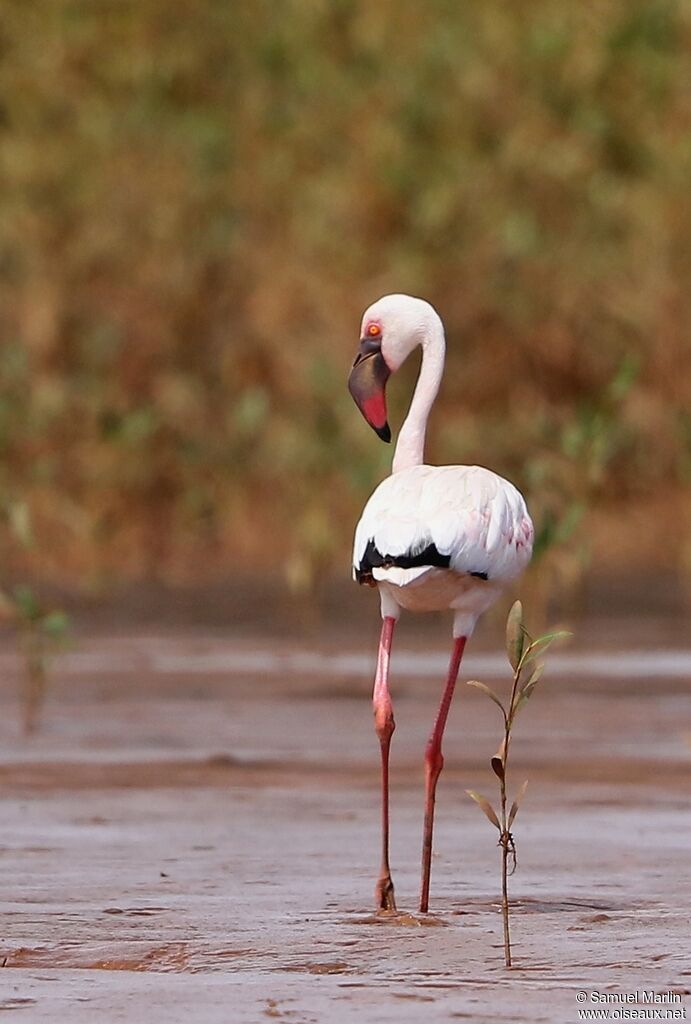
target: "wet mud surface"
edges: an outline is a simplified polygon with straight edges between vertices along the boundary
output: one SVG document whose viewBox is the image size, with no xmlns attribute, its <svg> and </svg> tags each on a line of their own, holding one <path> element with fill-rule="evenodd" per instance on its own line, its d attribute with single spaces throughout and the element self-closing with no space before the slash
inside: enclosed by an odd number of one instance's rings
<svg viewBox="0 0 691 1024">
<path fill-rule="evenodd" d="M 278 658 L 268 669 L 256 655 L 292 653 L 284 640 L 252 646 L 203 636 L 92 637 L 57 665 L 41 734 L 27 742 L 17 735 L 17 666 L 8 644 L 0 650 L 2 717 L 0 728 L 0 1021 L 248 1022 L 431 1021 L 577 1022 L 577 993 L 675 992 L 691 1013 L 691 682 L 679 672 L 630 678 L 618 673 L 570 675 L 569 663 L 549 678 L 519 722 L 514 743 L 514 789 L 527 777 L 531 782 L 515 828 L 519 867 L 511 882 L 515 968 L 504 969 L 498 904 L 499 858 L 494 831 L 464 792 L 467 787 L 495 795 L 488 762 L 498 737 L 497 711 L 481 694 L 461 686 L 451 713 L 445 746 L 446 766 L 439 788 L 430 916 L 416 914 L 422 810 L 422 753 L 441 685 L 430 670 L 400 649 L 392 666 L 397 728 L 392 745 L 392 864 L 400 913 L 381 917 L 371 911 L 379 842 L 378 751 L 371 720 L 368 673 L 342 649 L 340 662 Z"/>
</svg>

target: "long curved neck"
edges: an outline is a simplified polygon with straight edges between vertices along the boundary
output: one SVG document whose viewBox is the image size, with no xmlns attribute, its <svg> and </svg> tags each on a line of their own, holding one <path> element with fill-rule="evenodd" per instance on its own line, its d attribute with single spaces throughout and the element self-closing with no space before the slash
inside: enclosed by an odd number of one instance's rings
<svg viewBox="0 0 691 1024">
<path fill-rule="evenodd" d="M 440 321 L 422 339 L 422 359 L 420 371 L 408 414 L 401 428 L 396 445 L 392 466 L 392 473 L 417 465 L 423 464 L 427 420 L 441 383 L 444 368 L 445 348 L 444 331 Z"/>
</svg>

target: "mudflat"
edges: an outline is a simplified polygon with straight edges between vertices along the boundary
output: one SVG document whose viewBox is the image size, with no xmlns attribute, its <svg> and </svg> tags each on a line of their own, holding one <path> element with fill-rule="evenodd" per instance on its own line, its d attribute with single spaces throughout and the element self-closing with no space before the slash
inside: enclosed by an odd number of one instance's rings
<svg viewBox="0 0 691 1024">
<path fill-rule="evenodd" d="M 389 917 L 372 912 L 379 844 L 378 750 L 371 719 L 369 647 L 295 649 L 285 637 L 227 640 L 211 635 L 158 632 L 145 635 L 93 635 L 56 663 L 41 733 L 27 742 L 18 735 L 18 664 L 8 642 L 0 653 L 3 674 L 0 761 L 0 1008 L 19 1021 L 238 1022 L 399 1022 L 431 1020 L 576 1022 L 584 1010 L 663 1006 L 666 1012 L 691 1010 L 691 707 L 689 678 L 660 653 L 662 671 L 657 675 L 655 651 L 640 652 L 647 671 L 630 674 L 605 643 L 588 669 L 565 660 L 546 680 L 515 728 L 512 787 L 531 780 L 515 828 L 519 866 L 511 879 L 515 968 L 503 967 L 497 834 L 464 792 L 467 787 L 496 795 L 489 761 L 499 738 L 498 712 L 483 695 L 460 684 L 445 740 L 446 765 L 439 787 L 430 915 L 416 914 L 422 820 L 422 754 L 442 684 L 435 665 L 444 648 L 407 648 L 403 637 L 391 668 L 397 727 L 392 746 L 392 865 L 400 913 Z M 461 670 L 492 683 L 502 660 L 492 655 Z"/>
</svg>

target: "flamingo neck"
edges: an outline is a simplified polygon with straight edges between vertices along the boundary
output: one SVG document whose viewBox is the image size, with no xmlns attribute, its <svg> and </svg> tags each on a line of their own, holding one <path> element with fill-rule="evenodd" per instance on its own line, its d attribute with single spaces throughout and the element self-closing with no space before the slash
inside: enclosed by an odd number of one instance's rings
<svg viewBox="0 0 691 1024">
<path fill-rule="evenodd" d="M 428 417 L 440 386 L 444 370 L 445 342 L 443 328 L 440 321 L 422 337 L 422 360 L 416 386 L 408 413 L 399 433 L 392 465 L 392 473 L 424 463 L 424 447 Z"/>
</svg>

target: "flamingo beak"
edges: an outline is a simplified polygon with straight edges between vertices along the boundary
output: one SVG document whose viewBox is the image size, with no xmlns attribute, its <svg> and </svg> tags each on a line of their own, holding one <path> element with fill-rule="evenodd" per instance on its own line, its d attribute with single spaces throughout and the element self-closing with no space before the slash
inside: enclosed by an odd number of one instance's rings
<svg viewBox="0 0 691 1024">
<path fill-rule="evenodd" d="M 381 342 L 372 338 L 361 338 L 360 347 L 348 379 L 348 388 L 356 404 L 367 422 L 382 440 L 388 443 L 391 439 L 391 432 L 387 419 L 385 387 L 391 372 L 381 352 Z"/>
</svg>

